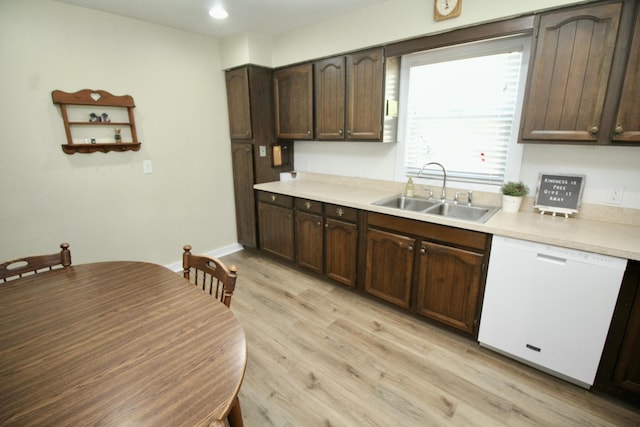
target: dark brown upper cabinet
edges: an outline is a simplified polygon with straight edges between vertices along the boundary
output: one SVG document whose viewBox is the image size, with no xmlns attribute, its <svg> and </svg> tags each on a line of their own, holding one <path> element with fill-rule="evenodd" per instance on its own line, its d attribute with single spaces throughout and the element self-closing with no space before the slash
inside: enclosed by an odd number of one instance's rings
<svg viewBox="0 0 640 427">
<path fill-rule="evenodd" d="M 640 100 L 640 5 L 636 12 L 630 50 L 625 75 L 622 92 L 613 132 L 613 141 L 620 142 L 640 143 Z"/>
<path fill-rule="evenodd" d="M 251 117 L 249 81 L 249 71 L 248 67 L 244 67 L 226 72 L 225 77 L 226 77 L 227 99 L 229 119 L 230 133 L 231 139 L 248 140 L 253 139 L 253 133 Z"/>
<path fill-rule="evenodd" d="M 629 48 L 631 37 L 635 6 L 634 1 L 627 0 L 620 2 L 608 2 L 550 12 L 540 16 L 535 41 L 535 51 L 529 72 L 521 129 L 521 142 L 531 142 L 593 144 L 610 144 L 617 141 L 637 141 L 639 134 L 633 135 L 633 128 L 638 129 L 638 77 L 637 51 Z M 627 82 L 623 91 L 622 82 L 625 78 L 625 66 L 630 53 L 626 75 Z"/>
<path fill-rule="evenodd" d="M 314 62 L 315 116 L 316 131 L 314 136 L 319 140 L 361 140 L 378 141 L 382 139 L 385 74 L 384 65 L 385 61 L 383 48 L 380 48 Z"/>
<path fill-rule="evenodd" d="M 276 136 L 281 139 L 308 140 L 313 139 L 313 68 L 311 63 L 277 69 L 274 74 L 275 120 Z"/>
<path fill-rule="evenodd" d="M 326 59 L 314 63 L 315 112 L 316 134 L 316 139 L 321 140 L 331 140 L 336 141 L 345 139 L 345 97 L 346 65 L 344 56 Z"/>
<path fill-rule="evenodd" d="M 354 53 L 346 56 L 346 88 L 346 138 L 352 140 L 381 140 L 383 128 L 384 82 L 384 53 L 382 48 L 378 49 Z"/>
<path fill-rule="evenodd" d="M 600 132 L 603 108 L 612 64 L 614 50 L 617 37 L 621 7 L 620 2 L 610 4 L 584 7 L 579 10 L 564 10 L 543 15 L 540 19 L 536 47 L 524 115 L 522 135 L 522 140 L 575 141 L 596 142 Z"/>
</svg>

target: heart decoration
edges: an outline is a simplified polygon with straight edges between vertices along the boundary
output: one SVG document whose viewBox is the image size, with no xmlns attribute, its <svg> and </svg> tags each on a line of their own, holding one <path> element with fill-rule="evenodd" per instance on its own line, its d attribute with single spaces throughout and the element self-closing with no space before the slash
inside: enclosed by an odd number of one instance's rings
<svg viewBox="0 0 640 427">
<path fill-rule="evenodd" d="M 102 96 L 99 93 L 93 92 L 91 94 L 90 92 L 90 97 L 95 101 L 97 102 Z"/>
</svg>

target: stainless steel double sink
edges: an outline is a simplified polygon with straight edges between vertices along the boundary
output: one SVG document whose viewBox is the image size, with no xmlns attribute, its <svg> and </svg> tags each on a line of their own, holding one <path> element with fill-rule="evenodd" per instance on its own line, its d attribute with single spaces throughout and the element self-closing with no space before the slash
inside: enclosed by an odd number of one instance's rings
<svg viewBox="0 0 640 427">
<path fill-rule="evenodd" d="M 481 223 L 485 222 L 500 208 L 496 207 L 464 204 L 458 204 L 448 201 L 442 202 L 433 198 L 409 197 L 399 194 L 373 202 L 373 205 L 382 206 L 402 210 L 421 213 L 438 216 Z"/>
</svg>

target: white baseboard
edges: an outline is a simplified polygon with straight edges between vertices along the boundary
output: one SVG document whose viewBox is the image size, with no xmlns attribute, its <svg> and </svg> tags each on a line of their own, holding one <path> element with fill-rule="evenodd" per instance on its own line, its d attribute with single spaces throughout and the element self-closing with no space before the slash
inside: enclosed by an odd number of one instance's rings
<svg viewBox="0 0 640 427">
<path fill-rule="evenodd" d="M 197 254 L 205 255 L 216 258 L 220 258 L 227 255 L 243 250 L 243 245 L 237 243 L 221 248 L 203 253 L 198 252 Z M 175 272 L 180 272 L 182 269 L 182 260 L 164 266 Z"/>
</svg>

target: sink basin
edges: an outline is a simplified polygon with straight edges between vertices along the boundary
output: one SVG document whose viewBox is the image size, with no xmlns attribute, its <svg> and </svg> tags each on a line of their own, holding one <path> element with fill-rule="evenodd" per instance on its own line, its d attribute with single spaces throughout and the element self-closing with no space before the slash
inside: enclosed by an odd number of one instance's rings
<svg viewBox="0 0 640 427">
<path fill-rule="evenodd" d="M 414 197 L 407 197 L 403 195 L 398 195 L 380 200 L 373 203 L 375 205 L 388 207 L 417 212 L 422 212 L 441 203 L 437 200 Z"/>
<path fill-rule="evenodd" d="M 423 213 L 431 215 L 483 223 L 487 221 L 499 208 L 493 207 L 473 205 L 467 205 L 444 202 L 435 199 L 431 199 L 416 197 L 407 197 L 401 194 L 376 201 L 374 205 L 387 207 L 407 211 Z"/>
<path fill-rule="evenodd" d="M 478 222 L 484 222 L 490 218 L 498 209 L 497 207 L 472 206 L 466 205 L 461 205 L 445 202 L 432 207 L 426 210 L 425 213 L 437 215 L 445 217 L 471 221 Z"/>
</svg>

